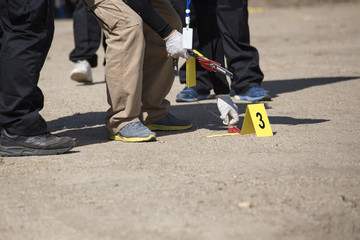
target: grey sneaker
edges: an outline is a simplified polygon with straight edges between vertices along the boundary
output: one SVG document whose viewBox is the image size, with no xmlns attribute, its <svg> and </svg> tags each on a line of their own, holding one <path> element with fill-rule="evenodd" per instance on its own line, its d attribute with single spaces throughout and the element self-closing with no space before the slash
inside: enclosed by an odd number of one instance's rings
<svg viewBox="0 0 360 240">
<path fill-rule="evenodd" d="M 4 129 L 1 131 L 0 144 L 0 156 L 23 156 L 46 155 L 50 155 L 61 154 L 69 151 L 75 146 L 76 140 L 70 137 L 60 137 L 53 134 L 47 133 L 35 136 L 23 136 L 11 134 Z"/>
<path fill-rule="evenodd" d="M 113 136 L 110 137 L 111 140 L 114 140 L 128 142 L 142 142 L 155 141 L 156 139 L 156 133 L 152 132 L 140 122 L 132 122 L 124 126 L 119 132 Z"/>
<path fill-rule="evenodd" d="M 192 127 L 192 123 L 186 120 L 179 119 L 169 113 L 159 120 L 146 126 L 152 131 L 158 130 L 163 131 L 185 130 Z"/>
</svg>

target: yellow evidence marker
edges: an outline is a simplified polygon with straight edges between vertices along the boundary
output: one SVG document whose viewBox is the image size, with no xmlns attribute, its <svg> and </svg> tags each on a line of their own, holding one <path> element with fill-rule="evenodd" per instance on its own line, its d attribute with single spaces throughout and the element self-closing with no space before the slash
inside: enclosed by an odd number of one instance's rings
<svg viewBox="0 0 360 240">
<path fill-rule="evenodd" d="M 193 57 L 192 57 L 186 60 L 186 87 L 192 87 L 196 86 L 196 59 Z"/>
<path fill-rule="evenodd" d="M 251 104 L 247 105 L 245 116 L 241 131 L 241 135 L 248 134 L 256 133 L 258 137 L 273 136 L 273 134 L 267 114 L 263 103 L 259 104 Z"/>
</svg>

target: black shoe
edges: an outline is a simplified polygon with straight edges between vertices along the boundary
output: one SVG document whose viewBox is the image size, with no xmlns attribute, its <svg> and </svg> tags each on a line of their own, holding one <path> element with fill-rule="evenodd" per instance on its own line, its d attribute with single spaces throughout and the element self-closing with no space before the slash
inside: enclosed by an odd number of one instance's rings
<svg viewBox="0 0 360 240">
<path fill-rule="evenodd" d="M 71 149 L 75 146 L 76 140 L 72 138 L 68 137 L 61 137 L 48 133 L 35 136 L 23 136 L 10 134 L 3 129 L 1 132 L 0 143 L 0 156 L 22 156 L 45 155 L 52 155 L 65 153 Z"/>
</svg>

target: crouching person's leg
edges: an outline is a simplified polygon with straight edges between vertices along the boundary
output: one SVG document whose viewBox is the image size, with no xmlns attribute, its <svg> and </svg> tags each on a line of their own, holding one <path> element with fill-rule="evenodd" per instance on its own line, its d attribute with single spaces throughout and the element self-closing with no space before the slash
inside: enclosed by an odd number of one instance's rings
<svg viewBox="0 0 360 240">
<path fill-rule="evenodd" d="M 108 1 L 84 0 L 90 10 L 94 13 L 105 33 L 107 46 L 106 55 L 106 76 L 107 98 L 110 107 L 106 116 L 106 127 L 110 139 L 129 142 L 150 141 L 155 140 L 155 133 L 152 132 L 141 123 L 139 118 L 141 111 L 141 98 L 143 75 L 143 65 L 145 44 L 143 32 L 143 23 L 141 18 L 129 7 L 121 0 Z"/>
</svg>

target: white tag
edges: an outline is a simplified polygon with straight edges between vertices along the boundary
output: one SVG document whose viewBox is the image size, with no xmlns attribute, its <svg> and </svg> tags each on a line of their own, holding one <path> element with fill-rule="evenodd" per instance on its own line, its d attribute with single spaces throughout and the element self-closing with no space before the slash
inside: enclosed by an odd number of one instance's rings
<svg viewBox="0 0 360 240">
<path fill-rule="evenodd" d="M 183 48 L 188 49 L 192 49 L 193 37 L 193 29 L 191 28 L 183 28 Z"/>
</svg>

